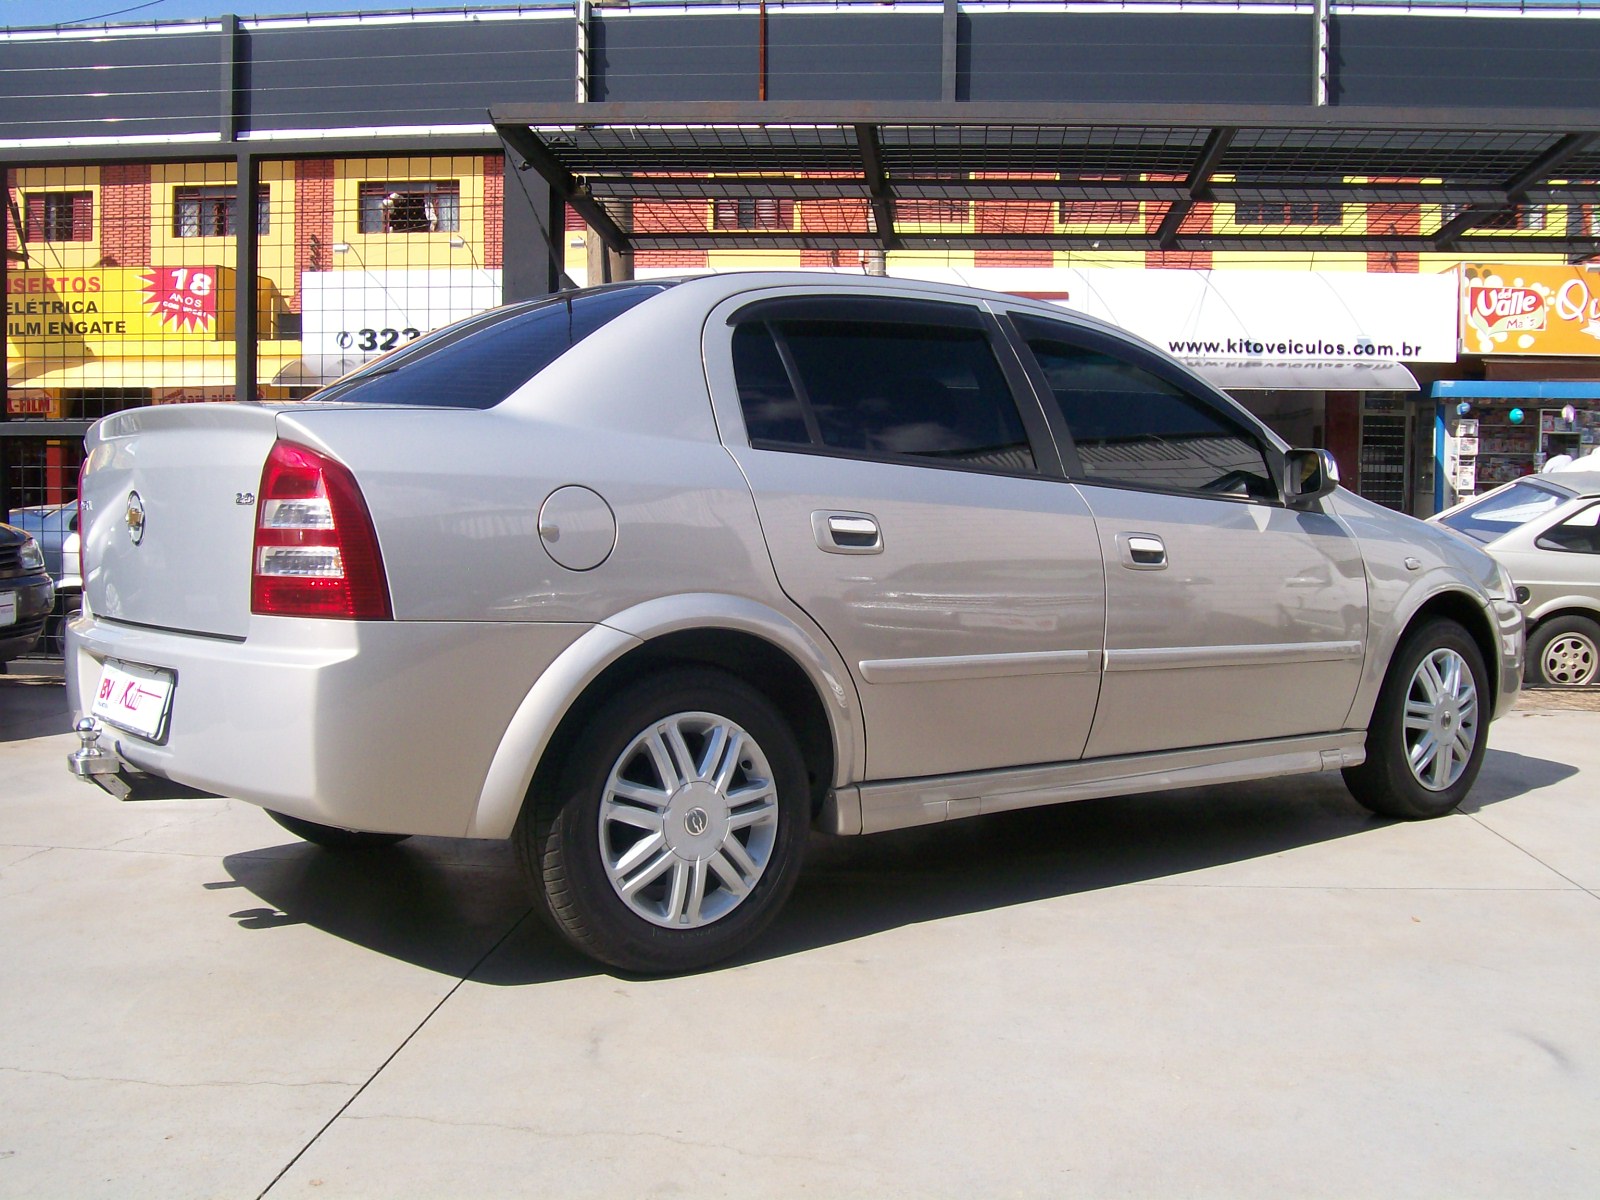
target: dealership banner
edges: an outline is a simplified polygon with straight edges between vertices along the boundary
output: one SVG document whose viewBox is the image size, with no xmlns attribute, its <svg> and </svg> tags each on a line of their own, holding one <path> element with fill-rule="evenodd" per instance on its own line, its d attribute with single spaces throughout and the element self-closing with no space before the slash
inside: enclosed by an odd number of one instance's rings
<svg viewBox="0 0 1600 1200">
<path fill-rule="evenodd" d="M 1600 275 L 1581 266 L 1492 264 L 1468 264 L 1461 267 L 1460 308 L 1462 352 L 1472 354 L 1600 356 Z"/>
<path fill-rule="evenodd" d="M 69 271 L 41 270 L 9 270 L 6 275 L 6 334 L 11 353 L 23 358 L 68 358 L 91 354 L 117 353 L 127 342 L 211 341 L 230 336 L 234 270 L 215 266 L 122 267 Z"/>
<path fill-rule="evenodd" d="M 1265 362 L 1288 365 L 1405 362 L 1453 363 L 1457 359 L 1456 281 L 1453 273 L 1422 275 L 1229 269 L 1197 270 L 1114 268 L 930 268 L 894 263 L 893 275 L 959 283 L 1048 300 L 1109 321 L 1190 362 Z"/>
</svg>

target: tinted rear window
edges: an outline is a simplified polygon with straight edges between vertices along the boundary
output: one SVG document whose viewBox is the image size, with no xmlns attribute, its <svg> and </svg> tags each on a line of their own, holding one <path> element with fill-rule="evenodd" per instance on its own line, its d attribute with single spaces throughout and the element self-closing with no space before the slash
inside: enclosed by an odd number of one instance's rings
<svg viewBox="0 0 1600 1200">
<path fill-rule="evenodd" d="M 1439 518 L 1442 523 L 1483 543 L 1491 542 L 1527 522 L 1552 512 L 1570 499 L 1569 495 L 1529 482 L 1519 482 L 1504 490 L 1493 493 L 1448 515 Z"/>
<path fill-rule="evenodd" d="M 393 405 L 487 409 L 500 403 L 574 345 L 621 314 L 667 289 L 665 284 L 641 284 L 572 292 L 534 303 L 493 310 L 446 327 L 316 393 L 312 399 Z"/>
</svg>

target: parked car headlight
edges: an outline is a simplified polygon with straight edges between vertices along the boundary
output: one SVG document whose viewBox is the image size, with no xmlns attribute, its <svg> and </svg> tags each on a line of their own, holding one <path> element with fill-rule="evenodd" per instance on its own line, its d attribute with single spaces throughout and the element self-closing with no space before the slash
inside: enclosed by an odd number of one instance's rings
<svg viewBox="0 0 1600 1200">
<path fill-rule="evenodd" d="M 35 539 L 29 536 L 22 546 L 20 554 L 20 564 L 24 570 L 33 571 L 43 571 L 45 566 L 43 552 Z"/>
</svg>

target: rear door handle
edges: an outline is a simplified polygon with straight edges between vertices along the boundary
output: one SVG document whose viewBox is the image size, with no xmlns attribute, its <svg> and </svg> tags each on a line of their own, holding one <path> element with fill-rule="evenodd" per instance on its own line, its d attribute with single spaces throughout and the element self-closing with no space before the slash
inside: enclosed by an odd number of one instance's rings
<svg viewBox="0 0 1600 1200">
<path fill-rule="evenodd" d="M 818 546 L 825 552 L 843 554 L 877 554 L 883 552 L 883 541 L 880 527 L 875 517 L 868 513 L 823 510 L 812 513 L 813 532 Z"/>
<path fill-rule="evenodd" d="M 1116 538 L 1124 565 L 1132 569 L 1143 570 L 1164 570 L 1168 564 L 1165 545 L 1158 535 L 1140 533 L 1122 533 Z"/>
</svg>

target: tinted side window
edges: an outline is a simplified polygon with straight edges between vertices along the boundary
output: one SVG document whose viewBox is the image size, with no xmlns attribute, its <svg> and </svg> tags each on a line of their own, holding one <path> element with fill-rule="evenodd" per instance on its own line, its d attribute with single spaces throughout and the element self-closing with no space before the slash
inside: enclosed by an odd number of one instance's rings
<svg viewBox="0 0 1600 1200">
<path fill-rule="evenodd" d="M 1276 498 L 1278 493 L 1259 441 L 1210 406 L 1143 368 L 1102 351 L 1072 343 L 1048 322 L 1023 319 L 1017 322 L 1057 402 L 1076 447 L 1084 476 L 1091 481 L 1115 482 L 1163 490 L 1205 491 L 1225 495 Z"/>
<path fill-rule="evenodd" d="M 1573 553 L 1600 554 L 1600 505 L 1591 505 L 1548 530 L 1537 539 L 1536 544 L 1539 548 Z"/>
<path fill-rule="evenodd" d="M 982 330 L 951 325 L 919 325 L 875 320 L 782 318 L 740 325 L 734 336 L 735 371 L 752 444 L 800 446 L 880 457 L 910 456 L 1009 471 L 1032 471 L 1036 463 L 1007 381 Z"/>
<path fill-rule="evenodd" d="M 814 440 L 805 420 L 805 414 L 780 355 L 771 331 L 765 323 L 747 323 L 736 328 L 733 337 L 733 362 L 748 435 L 752 443 L 809 444 Z"/>
<path fill-rule="evenodd" d="M 530 305 L 494 310 L 444 328 L 316 393 L 314 399 L 366 403 L 486 409 L 496 405 L 589 334 L 665 288 L 654 284 L 571 293 Z"/>
</svg>

